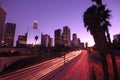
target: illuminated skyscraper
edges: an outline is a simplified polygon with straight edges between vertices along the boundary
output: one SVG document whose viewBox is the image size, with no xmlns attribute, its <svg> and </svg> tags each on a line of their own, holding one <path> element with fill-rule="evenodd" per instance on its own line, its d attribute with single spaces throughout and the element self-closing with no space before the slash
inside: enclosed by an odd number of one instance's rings
<svg viewBox="0 0 120 80">
<path fill-rule="evenodd" d="M 6 11 L 4 7 L 0 4 L 0 46 L 3 39 L 3 33 L 5 21 L 7 12 Z"/>
<path fill-rule="evenodd" d="M 20 35 L 18 36 L 18 40 L 16 46 L 19 47 L 26 47 L 27 45 L 27 39 L 28 33 L 25 33 L 25 35 Z"/>
<path fill-rule="evenodd" d="M 62 45 L 62 30 L 60 29 L 58 29 L 54 31 L 54 37 L 55 39 L 54 40 L 55 46 L 59 46 Z"/>
<path fill-rule="evenodd" d="M 45 34 L 46 35 L 42 34 L 41 35 L 41 46 L 46 47 L 53 47 L 53 39 L 49 36 L 51 35 Z"/>
<path fill-rule="evenodd" d="M 72 43 L 73 41 L 73 46 L 75 46 L 75 47 L 79 45 L 79 40 L 78 42 L 77 34 L 75 32 L 72 37 L 73 37 Z"/>
<path fill-rule="evenodd" d="M 62 43 L 65 47 L 66 46 L 71 46 L 71 35 L 70 30 L 68 26 L 64 26 L 63 29 L 62 40 L 63 38 Z"/>
<path fill-rule="evenodd" d="M 6 23 L 5 28 L 5 33 L 4 38 L 5 46 L 8 47 L 13 47 L 14 42 L 14 38 L 15 34 L 16 24 L 10 23 Z"/>
</svg>

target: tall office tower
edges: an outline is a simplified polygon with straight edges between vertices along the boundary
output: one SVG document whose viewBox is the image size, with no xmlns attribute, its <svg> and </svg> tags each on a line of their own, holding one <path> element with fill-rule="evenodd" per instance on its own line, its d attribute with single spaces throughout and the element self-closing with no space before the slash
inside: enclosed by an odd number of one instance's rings
<svg viewBox="0 0 120 80">
<path fill-rule="evenodd" d="M 55 46 L 59 46 L 62 45 L 62 30 L 60 29 L 58 29 L 54 31 L 54 40 Z"/>
<path fill-rule="evenodd" d="M 62 41 L 63 45 L 66 46 L 71 46 L 71 35 L 70 30 L 68 26 L 64 26 L 63 28 Z"/>
<path fill-rule="evenodd" d="M 78 44 L 79 46 L 81 42 L 80 38 L 76 38 L 78 39 Z"/>
<path fill-rule="evenodd" d="M 49 47 L 53 47 L 53 38 L 50 37 L 49 42 Z"/>
<path fill-rule="evenodd" d="M 72 38 L 73 36 L 73 40 L 77 39 L 77 34 L 75 33 L 74 32 Z"/>
<path fill-rule="evenodd" d="M 79 45 L 78 38 L 77 39 L 77 34 L 75 32 L 72 37 L 73 37 L 72 43 L 73 41 L 73 46 L 75 46 L 75 47 Z"/>
<path fill-rule="evenodd" d="M 14 38 L 15 34 L 16 24 L 12 23 L 6 23 L 5 28 L 5 33 L 4 38 L 5 46 L 8 47 L 13 47 L 14 42 Z"/>
<path fill-rule="evenodd" d="M 3 33 L 5 21 L 7 12 L 6 11 L 4 7 L 0 4 L 0 47 L 2 43 L 1 43 L 3 40 Z"/>
<path fill-rule="evenodd" d="M 53 40 L 49 35 L 45 34 L 46 35 L 42 34 L 41 35 L 41 46 L 46 47 L 52 47 L 53 41 L 51 40 Z"/>
<path fill-rule="evenodd" d="M 27 39 L 28 33 L 25 33 L 25 35 L 20 35 L 18 36 L 18 40 L 16 46 L 19 47 L 26 47 L 27 45 Z"/>
</svg>

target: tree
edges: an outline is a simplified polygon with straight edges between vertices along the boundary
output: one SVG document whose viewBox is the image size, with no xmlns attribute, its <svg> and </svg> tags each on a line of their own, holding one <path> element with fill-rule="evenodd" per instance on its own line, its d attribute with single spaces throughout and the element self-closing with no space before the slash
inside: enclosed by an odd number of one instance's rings
<svg viewBox="0 0 120 80">
<path fill-rule="evenodd" d="M 111 42 L 110 35 L 108 28 L 108 26 L 112 26 L 111 25 L 109 21 L 109 19 L 111 15 L 108 13 L 112 12 L 110 10 L 105 8 L 107 6 L 103 5 L 102 0 L 91 0 L 94 2 L 95 1 L 98 7 L 100 7 L 100 8 L 99 12 L 100 10 L 102 14 L 101 19 L 102 24 L 103 28 L 103 29 L 107 35 L 106 34 L 107 44 L 109 46 L 106 46 L 110 49 L 108 50 L 111 56 L 113 68 L 114 74 L 114 78 L 115 80 L 119 80 L 118 72 L 117 67 L 115 56 Z"/>
<path fill-rule="evenodd" d="M 104 73 L 104 78 L 105 80 L 109 80 L 109 76 L 107 67 L 106 54 L 106 52 L 107 54 L 109 49 L 108 48 L 110 48 L 110 51 L 111 49 L 111 43 L 110 36 L 109 32 L 108 27 L 111 26 L 110 21 L 109 23 L 109 19 L 111 15 L 108 13 L 112 12 L 108 9 L 106 9 L 106 5 L 104 5 L 102 4 L 102 0 L 92 0 L 93 2 L 95 1 L 96 3 L 96 5 L 93 5 L 85 11 L 83 17 L 85 28 L 87 28 L 87 31 L 91 31 L 90 32 L 93 37 L 97 48 L 99 52 L 101 57 L 101 61 Z M 117 77 L 117 73 L 115 73 L 117 70 L 115 60 L 115 56 L 112 54 L 111 55 L 113 65 L 114 71 L 115 76 L 113 77 Z M 118 78 L 115 78 L 115 80 L 118 80 Z M 114 53 L 111 51 L 109 52 L 112 53 Z M 109 46 L 108 45 L 109 43 Z"/>
<path fill-rule="evenodd" d="M 102 4 L 102 0 L 91 0 L 94 2 L 95 1 L 97 5 L 101 5 Z"/>
<path fill-rule="evenodd" d="M 107 44 L 105 35 L 105 31 L 103 29 L 102 25 L 100 25 L 100 16 L 99 9 L 97 5 L 92 5 L 91 7 L 86 10 L 86 13 L 85 11 L 83 17 L 85 28 L 87 28 L 87 31 L 91 31 L 90 32 L 94 39 L 94 41 L 98 51 L 99 51 L 101 57 L 101 61 L 104 73 L 104 76 L 105 80 L 108 80 L 109 78 L 108 74 L 107 63 L 105 53 L 107 52 L 106 48 L 107 50 Z"/>
<path fill-rule="evenodd" d="M 35 46 L 38 39 L 38 36 L 36 34 L 35 39 Z"/>
</svg>

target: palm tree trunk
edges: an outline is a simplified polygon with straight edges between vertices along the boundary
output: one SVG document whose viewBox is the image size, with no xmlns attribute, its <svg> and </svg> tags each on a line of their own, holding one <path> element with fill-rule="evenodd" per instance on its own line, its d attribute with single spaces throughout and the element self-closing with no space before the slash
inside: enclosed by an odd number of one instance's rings
<svg viewBox="0 0 120 80">
<path fill-rule="evenodd" d="M 99 33 L 98 31 L 98 33 L 93 35 L 93 37 L 97 46 L 99 54 L 100 54 L 102 67 L 104 75 L 104 80 L 109 80 L 108 66 L 107 63 L 106 55 L 106 51 L 107 47 L 106 40 L 104 32 L 100 33 L 102 32 Z"/>
<path fill-rule="evenodd" d="M 104 80 L 109 80 L 109 75 L 108 71 L 107 60 L 105 54 L 101 54 L 100 52 L 102 66 L 103 71 L 104 75 Z M 103 52 L 102 51 L 102 53 L 103 53 Z"/>
<path fill-rule="evenodd" d="M 111 54 L 112 64 L 113 65 L 114 77 L 115 80 L 119 80 L 118 72 L 117 67 L 115 56 L 112 52 Z"/>
<path fill-rule="evenodd" d="M 111 45 L 110 32 L 109 34 L 108 28 L 106 29 L 107 37 L 109 45 Z"/>
<path fill-rule="evenodd" d="M 99 33 L 101 41 L 101 43 L 98 43 L 101 45 L 100 49 L 99 53 L 100 51 L 101 60 L 104 74 L 104 80 L 109 80 L 109 76 L 108 67 L 106 53 L 107 55 L 107 42 L 106 38 L 105 33 L 103 30 L 100 35 Z"/>
<path fill-rule="evenodd" d="M 112 62 L 113 67 L 114 77 L 115 80 L 119 80 L 118 72 L 117 67 L 115 55 L 113 50 L 112 47 L 110 36 L 108 29 L 106 31 L 108 40 L 108 44 L 109 44 L 110 51 L 109 51 L 111 56 Z"/>
</svg>

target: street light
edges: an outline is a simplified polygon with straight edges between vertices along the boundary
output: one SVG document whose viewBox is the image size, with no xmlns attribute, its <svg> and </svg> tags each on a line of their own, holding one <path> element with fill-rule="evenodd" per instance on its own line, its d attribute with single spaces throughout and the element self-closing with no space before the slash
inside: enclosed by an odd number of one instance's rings
<svg viewBox="0 0 120 80">
<path fill-rule="evenodd" d="M 65 64 L 65 51 L 64 53 L 64 66 Z"/>
<path fill-rule="evenodd" d="M 1 42 L 1 46 L 4 46 L 4 42 L 6 41 L 2 40 Z"/>
</svg>

